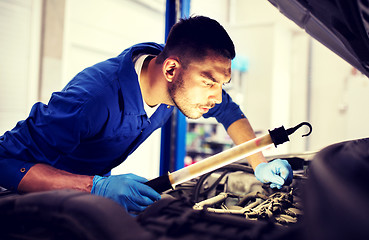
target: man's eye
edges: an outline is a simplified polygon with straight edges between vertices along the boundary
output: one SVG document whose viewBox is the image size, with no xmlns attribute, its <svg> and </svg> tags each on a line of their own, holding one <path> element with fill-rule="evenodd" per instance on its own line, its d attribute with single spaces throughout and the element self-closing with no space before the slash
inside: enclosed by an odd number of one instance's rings
<svg viewBox="0 0 369 240">
<path fill-rule="evenodd" d="M 212 82 L 206 82 L 206 81 L 203 83 L 207 86 L 213 86 L 215 84 Z"/>
<path fill-rule="evenodd" d="M 231 83 L 231 78 L 229 81 L 222 84 L 223 86 L 227 85 Z"/>
</svg>

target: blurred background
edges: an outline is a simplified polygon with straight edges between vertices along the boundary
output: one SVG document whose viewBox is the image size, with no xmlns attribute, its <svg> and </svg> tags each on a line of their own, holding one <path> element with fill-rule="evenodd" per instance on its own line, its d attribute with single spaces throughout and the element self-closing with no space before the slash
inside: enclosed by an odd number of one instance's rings
<svg viewBox="0 0 369 240">
<path fill-rule="evenodd" d="M 369 96 L 369 82 L 367 78 L 327 48 L 316 41 L 283 15 L 266 0 L 190 0 L 190 15 L 204 15 L 217 20 L 225 27 L 235 44 L 237 56 L 232 63 L 232 82 L 226 87 L 235 102 L 239 103 L 258 135 L 280 126 L 291 127 L 303 121 L 309 121 L 313 127 L 313 134 L 307 138 L 301 138 L 299 133 L 292 136 L 291 141 L 274 149 L 265 150 L 264 155 L 270 155 L 291 153 L 314 152 L 328 145 L 346 140 L 367 137 L 369 130 L 369 114 L 368 110 Z M 39 101 L 47 103 L 52 92 L 61 90 L 65 84 L 84 68 L 117 55 L 135 43 L 151 41 L 161 43 L 165 42 L 165 20 L 166 0 L 0 0 L 0 135 L 14 127 L 17 122 L 26 118 L 33 104 Z M 193 163 L 232 146 L 231 142 L 224 129 L 211 119 L 200 119 L 195 121 L 187 119 L 186 150 L 186 157 L 176 161 L 184 161 L 184 165 Z M 161 133 L 159 129 L 125 162 L 113 170 L 113 174 L 132 172 L 148 178 L 159 176 Z"/>
</svg>

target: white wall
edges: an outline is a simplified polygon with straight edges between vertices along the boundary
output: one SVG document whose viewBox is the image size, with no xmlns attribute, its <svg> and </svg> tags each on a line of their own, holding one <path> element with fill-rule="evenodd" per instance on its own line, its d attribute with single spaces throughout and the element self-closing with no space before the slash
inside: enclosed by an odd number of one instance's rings
<svg viewBox="0 0 369 240">
<path fill-rule="evenodd" d="M 64 71 L 63 82 L 65 83 L 83 68 L 121 53 L 126 48 L 136 43 L 151 41 L 164 42 L 164 11 L 165 5 L 158 2 L 155 10 L 138 3 L 142 1 L 124 0 L 77 0 L 79 1 L 68 0 L 67 4 L 65 24 L 66 24 L 64 51 Z"/>
<path fill-rule="evenodd" d="M 311 136 L 311 148 L 316 149 L 332 143 L 355 138 L 369 137 L 369 124 L 368 126 L 369 112 L 368 99 L 369 89 L 367 86 L 369 79 L 358 73 L 354 74 L 353 68 L 343 60 L 330 51 L 319 43 L 315 41 L 313 45 L 312 86 L 312 111 L 311 122 L 315 127 L 316 134 Z"/>
<path fill-rule="evenodd" d="M 0 89 L 0 135 L 14 127 L 17 122 L 26 118 L 33 102 L 36 100 L 37 90 L 39 63 L 38 61 L 39 53 L 41 10 L 41 1 L 37 0 L 20 0 L 14 1 L 0 0 Z"/>
</svg>

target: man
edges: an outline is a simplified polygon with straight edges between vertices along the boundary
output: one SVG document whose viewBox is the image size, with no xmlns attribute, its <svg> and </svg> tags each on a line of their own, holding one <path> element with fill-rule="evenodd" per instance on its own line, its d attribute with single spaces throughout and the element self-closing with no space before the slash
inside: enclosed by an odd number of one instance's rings
<svg viewBox="0 0 369 240">
<path fill-rule="evenodd" d="M 253 130 L 238 106 L 221 87 L 231 79 L 231 61 L 235 56 L 234 44 L 222 26 L 216 21 L 206 17 L 199 16 L 179 21 L 172 29 L 168 37 L 165 47 L 155 43 L 144 43 L 135 45 L 125 50 L 118 56 L 97 64 L 82 71 L 73 78 L 62 91 L 53 93 L 48 105 L 36 103 L 33 107 L 28 118 L 18 123 L 13 130 L 5 133 L 0 139 L 0 185 L 11 190 L 21 192 L 30 192 L 69 188 L 88 192 L 113 199 L 130 211 L 139 212 L 160 198 L 159 194 L 143 183 L 148 180 L 132 174 L 103 177 L 113 168 L 122 162 L 156 129 L 163 126 L 176 106 L 187 118 L 214 117 L 226 128 L 228 133 L 235 143 L 239 144 L 255 137 Z M 289 184 L 292 178 L 291 166 L 284 160 L 276 160 L 267 164 L 263 155 L 259 153 L 249 157 L 248 161 L 255 170 L 256 177 L 263 182 L 279 188 L 284 184 Z"/>
</svg>

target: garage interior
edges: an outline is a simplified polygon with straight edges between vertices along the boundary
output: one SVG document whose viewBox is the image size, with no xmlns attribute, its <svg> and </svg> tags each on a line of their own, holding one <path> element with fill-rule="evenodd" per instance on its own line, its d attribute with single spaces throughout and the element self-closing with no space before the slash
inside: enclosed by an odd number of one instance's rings
<svg viewBox="0 0 369 240">
<path fill-rule="evenodd" d="M 3 189 L 0 218 L 9 221 L 0 228 L 11 239 L 134 239 L 348 239 L 363 239 L 369 235 L 367 226 L 369 210 L 366 205 L 369 195 L 364 183 L 368 180 L 368 123 L 369 83 L 365 57 L 369 42 L 368 36 L 357 34 L 363 42 L 357 41 L 352 37 L 340 42 L 352 56 L 346 55 L 319 38 L 320 34 L 305 30 L 308 26 L 306 18 L 296 23 L 287 10 L 304 9 L 298 16 L 324 17 L 324 11 L 331 11 L 330 19 L 340 19 L 343 23 L 360 24 L 361 29 L 366 29 L 365 22 L 357 22 L 369 13 L 369 2 L 364 0 L 352 1 L 351 9 L 339 0 L 316 1 L 312 0 L 215 0 L 76 0 L 22 0 L 12 1 L 0 0 L 1 59 L 0 68 L 0 135 L 14 127 L 19 120 L 26 118 L 33 104 L 38 101 L 47 102 L 52 92 L 58 91 L 83 68 L 117 55 L 129 45 L 148 41 L 164 43 L 168 28 L 181 17 L 204 15 L 215 19 L 221 23 L 234 41 L 237 55 L 232 64 L 232 82 L 225 89 L 240 106 L 253 126 L 258 137 L 267 134 L 269 130 L 283 125 L 287 128 L 303 122 L 311 123 L 313 130 L 310 136 L 301 138 L 303 129 L 290 136 L 290 141 L 276 148 L 271 147 L 262 151 L 269 161 L 278 158 L 288 159 L 294 171 L 293 183 L 278 190 L 272 189 L 256 180 L 251 167 L 241 160 L 194 178 L 162 193 L 162 199 L 137 216 L 131 217 L 109 201 L 98 199 L 68 190 L 15 196 Z M 155 131 L 124 163 L 112 170 L 112 174 L 135 173 L 149 179 L 154 179 L 167 173 L 176 171 L 234 147 L 224 128 L 211 119 L 190 120 L 177 111 L 164 129 Z M 58 215 L 58 221 L 49 221 L 53 216 L 41 214 L 46 207 L 50 213 L 62 208 L 71 221 Z M 33 207 L 33 212 L 28 210 L 12 211 L 16 202 Z M 101 204 L 100 217 L 89 216 L 89 209 Z M 74 229 L 75 222 L 86 222 L 80 229 Z M 364 41 L 361 54 L 357 50 Z M 362 11 L 349 12 L 354 9 Z"/>
</svg>

